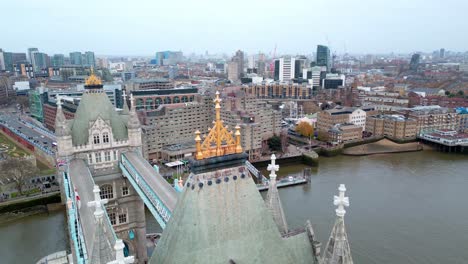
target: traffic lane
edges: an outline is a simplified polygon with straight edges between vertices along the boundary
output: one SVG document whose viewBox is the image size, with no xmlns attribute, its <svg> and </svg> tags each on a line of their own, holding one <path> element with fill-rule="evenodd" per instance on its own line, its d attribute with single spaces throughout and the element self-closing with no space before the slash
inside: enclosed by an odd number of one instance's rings
<svg viewBox="0 0 468 264">
<path fill-rule="evenodd" d="M 13 128 L 21 132 L 28 140 L 32 141 L 37 144 L 39 144 L 45 148 L 52 151 L 54 148 L 53 142 L 56 142 L 52 139 L 43 135 L 37 131 L 31 128 L 26 126 L 22 123 L 17 120 L 17 118 L 10 118 L 12 117 L 5 119 L 4 120 L 8 126 Z"/>
</svg>

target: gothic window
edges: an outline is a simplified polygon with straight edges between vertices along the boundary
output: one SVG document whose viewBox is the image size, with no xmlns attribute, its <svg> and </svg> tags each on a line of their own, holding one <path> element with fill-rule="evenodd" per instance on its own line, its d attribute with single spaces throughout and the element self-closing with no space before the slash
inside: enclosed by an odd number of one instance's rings
<svg viewBox="0 0 468 264">
<path fill-rule="evenodd" d="M 88 155 L 88 164 L 92 164 L 93 162 L 92 155 L 90 152 Z"/>
<path fill-rule="evenodd" d="M 101 153 L 102 152 L 99 152 L 95 153 L 95 159 L 96 163 L 98 163 L 102 162 Z"/>
<path fill-rule="evenodd" d="M 105 161 L 107 162 L 111 160 L 111 156 L 110 151 L 106 151 L 105 154 Z"/>
<path fill-rule="evenodd" d="M 112 199 L 113 197 L 113 189 L 112 185 L 108 184 L 107 184 L 100 186 L 100 195 L 101 199 Z"/>
<path fill-rule="evenodd" d="M 93 134 L 94 144 L 99 144 L 100 142 L 100 138 L 99 134 L 94 134 L 94 136 Z"/>
<path fill-rule="evenodd" d="M 125 213 L 121 214 L 119 214 L 119 224 L 127 223 L 127 214 Z"/>
<path fill-rule="evenodd" d="M 109 143 L 109 135 L 106 131 L 104 134 L 103 132 L 103 143 Z"/>
<path fill-rule="evenodd" d="M 128 186 L 123 186 L 122 189 L 122 196 L 126 196 L 129 195 L 129 190 Z"/>
<path fill-rule="evenodd" d="M 117 224 L 116 219 L 116 214 L 112 212 L 113 213 L 108 213 L 109 218 L 111 225 L 115 225 Z"/>
<path fill-rule="evenodd" d="M 117 152 L 115 149 L 114 152 L 113 150 L 114 160 L 118 160 L 117 157 Z"/>
</svg>

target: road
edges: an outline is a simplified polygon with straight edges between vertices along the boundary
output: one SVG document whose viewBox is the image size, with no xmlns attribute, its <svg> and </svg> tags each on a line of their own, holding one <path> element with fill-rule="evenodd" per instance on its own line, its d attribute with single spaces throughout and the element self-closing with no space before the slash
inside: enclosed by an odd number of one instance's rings
<svg viewBox="0 0 468 264">
<path fill-rule="evenodd" d="M 14 132 L 22 137 L 27 140 L 34 145 L 44 150 L 51 156 L 55 151 L 55 147 L 53 144 L 56 140 L 52 132 L 44 128 L 39 127 L 31 123 L 20 118 L 20 116 L 12 114 L 6 114 L 0 116 L 0 122 L 9 128 Z"/>
</svg>

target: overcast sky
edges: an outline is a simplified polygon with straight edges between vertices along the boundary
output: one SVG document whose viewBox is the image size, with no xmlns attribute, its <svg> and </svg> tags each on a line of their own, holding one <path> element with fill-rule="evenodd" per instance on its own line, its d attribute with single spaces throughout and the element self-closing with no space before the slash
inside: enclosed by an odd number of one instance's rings
<svg viewBox="0 0 468 264">
<path fill-rule="evenodd" d="M 185 53 L 232 53 L 239 48 L 251 54 L 260 51 L 270 54 L 277 44 L 277 53 L 308 54 L 315 51 L 317 44 L 330 45 L 333 51 L 340 53 L 346 51 L 350 53 L 408 53 L 416 51 L 432 51 L 443 47 L 449 50 L 468 51 L 468 0 L 275 0 L 82 0 L 78 1 L 50 0 L 2 0 L 0 20 L 1 29 L 0 47 L 8 51 L 25 52 L 28 47 L 36 47 L 47 53 L 66 53 L 76 50 L 80 51 L 91 50 L 98 54 L 115 55 L 152 55 L 159 50 L 181 50 Z"/>
</svg>

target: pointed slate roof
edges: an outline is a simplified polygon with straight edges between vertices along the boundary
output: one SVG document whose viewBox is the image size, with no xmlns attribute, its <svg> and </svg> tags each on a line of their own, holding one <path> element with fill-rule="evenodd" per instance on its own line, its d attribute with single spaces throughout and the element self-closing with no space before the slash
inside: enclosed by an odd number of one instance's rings
<svg viewBox="0 0 468 264">
<path fill-rule="evenodd" d="M 149 263 L 284 263 L 315 263 L 310 242 L 305 232 L 294 236 L 283 238 L 244 164 L 244 163 L 213 169 L 207 160 L 203 160 L 203 164 L 212 169 L 198 171 L 190 175 L 183 191 L 179 197 L 176 207 Z M 221 164 L 225 161 L 216 156 L 216 164 Z M 226 159 L 231 155 L 222 157 Z M 230 160 L 230 165 L 235 162 Z"/>
<path fill-rule="evenodd" d="M 279 169 L 279 165 L 276 165 L 275 162 L 276 158 L 274 154 L 271 157 L 272 163 L 268 165 L 268 170 L 272 172 L 270 174 L 269 187 L 268 192 L 265 201 L 265 203 L 272 215 L 275 222 L 276 223 L 281 234 L 285 234 L 288 232 L 288 228 L 282 205 L 277 188 L 276 173 Z"/>
<path fill-rule="evenodd" d="M 84 145 L 88 143 L 88 129 L 91 123 L 93 123 L 99 116 L 104 120 L 109 121 L 111 126 L 113 135 L 115 140 L 123 140 L 128 138 L 128 136 L 126 124 L 121 116 L 115 111 L 114 107 L 105 93 L 101 92 L 85 92 L 82 97 L 81 101 L 76 112 L 73 124 L 71 129 L 72 131 L 72 139 L 73 145 Z"/>
<path fill-rule="evenodd" d="M 61 106 L 62 104 L 61 99 L 59 96 L 57 99 L 57 109 L 55 121 L 55 132 L 56 136 L 65 136 L 70 135 L 71 131 L 70 132 L 70 127 L 68 122 L 66 119 Z"/>
<path fill-rule="evenodd" d="M 338 206 L 336 210 L 337 217 L 329 239 L 325 248 L 323 259 L 323 264 L 353 264 L 353 262 L 344 222 L 344 216 L 346 212 L 344 209 L 344 206 L 349 206 L 349 201 L 348 197 L 344 197 L 344 193 L 346 189 L 343 183 L 339 186 L 340 196 L 334 196 L 334 204 Z"/>
</svg>

